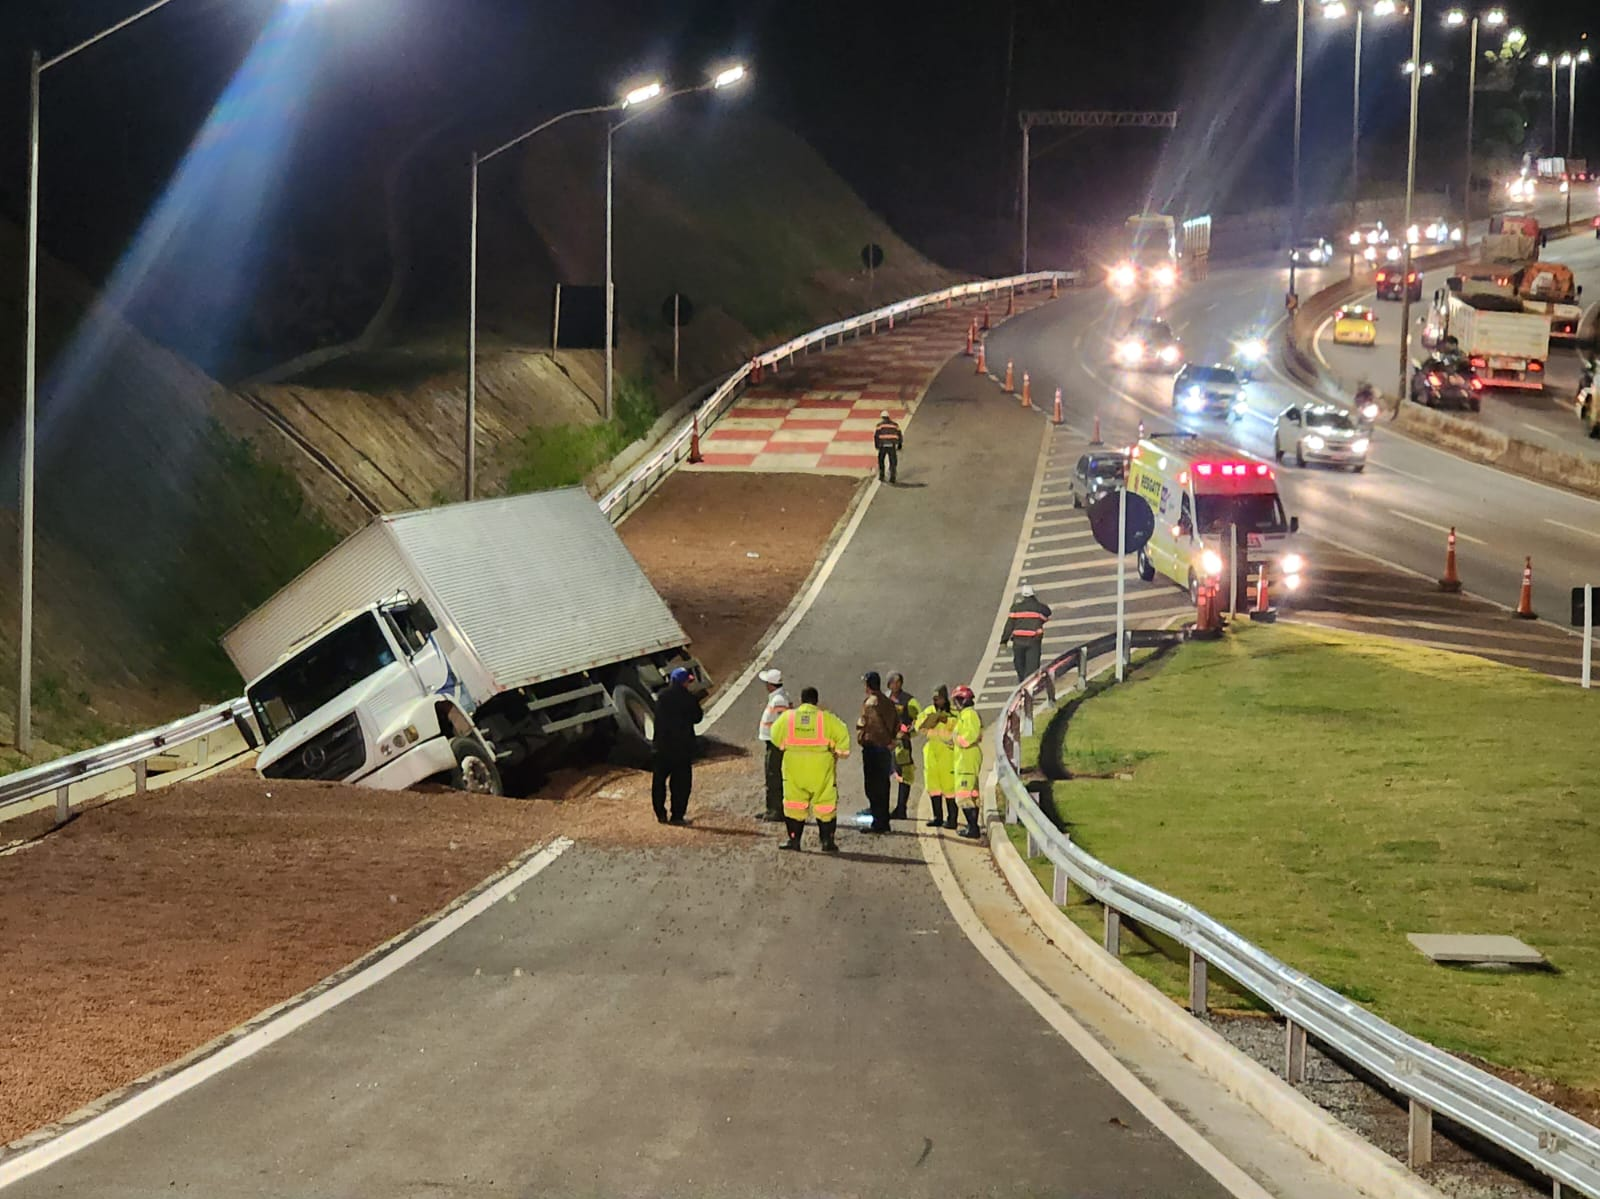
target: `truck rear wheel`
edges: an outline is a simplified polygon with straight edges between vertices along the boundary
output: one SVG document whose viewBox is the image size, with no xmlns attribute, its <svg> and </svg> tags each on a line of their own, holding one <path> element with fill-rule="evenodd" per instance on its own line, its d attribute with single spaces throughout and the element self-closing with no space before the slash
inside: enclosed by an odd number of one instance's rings
<svg viewBox="0 0 1600 1199">
<path fill-rule="evenodd" d="M 615 724 L 622 743 L 636 750 L 649 750 L 653 743 L 654 727 L 654 705 L 647 690 L 634 675 L 627 681 L 618 683 L 612 690 L 611 696 L 615 711 Z"/>
<path fill-rule="evenodd" d="M 503 785 L 500 772 L 493 756 L 478 738 L 470 736 L 458 736 L 451 739 L 450 747 L 458 765 L 450 774 L 450 783 L 455 789 L 477 794 L 503 795 Z"/>
</svg>

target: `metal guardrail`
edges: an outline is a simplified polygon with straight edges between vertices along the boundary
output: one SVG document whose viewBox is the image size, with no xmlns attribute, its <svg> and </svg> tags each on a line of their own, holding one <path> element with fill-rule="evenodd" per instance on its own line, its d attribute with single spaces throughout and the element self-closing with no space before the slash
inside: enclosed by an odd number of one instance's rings
<svg viewBox="0 0 1600 1199">
<path fill-rule="evenodd" d="M 877 330 L 877 326 L 958 300 L 1043 288 L 1054 283 L 1071 285 L 1083 277 L 1081 272 L 1049 271 L 963 284 L 908 299 L 816 329 L 757 355 L 722 382 L 694 412 L 658 448 L 600 498 L 599 506 L 615 522 L 639 503 L 689 455 L 694 433 L 706 433 L 733 403 L 757 366 L 775 369 L 797 355 L 843 340 L 848 334 Z"/>
<path fill-rule="evenodd" d="M 1409 1101 L 1412 1165 L 1431 1161 L 1431 1131 L 1435 1113 L 1518 1158 L 1551 1179 L 1555 1199 L 1574 1192 L 1600 1198 L 1600 1130 L 1575 1117 L 1403 1031 L 1262 950 L 1194 906 L 1111 868 L 1079 847 L 1044 815 L 1018 775 L 1022 734 L 1030 728 L 1036 698 L 1041 691 L 1053 702 L 1057 677 L 1075 670 L 1081 683 L 1090 660 L 1112 652 L 1117 641 L 1111 633 L 1056 658 L 1012 692 L 994 735 L 999 795 L 1004 796 L 1007 820 L 1026 828 L 1030 856 L 1041 853 L 1054 864 L 1053 899 L 1062 905 L 1068 879 L 1104 906 L 1106 949 L 1115 954 L 1123 917 L 1173 939 L 1189 951 L 1191 1010 L 1204 1013 L 1207 965 L 1220 971 L 1286 1018 L 1286 1073 L 1291 1083 L 1302 1080 L 1307 1037 L 1367 1071 Z M 1182 637 L 1181 632 L 1130 632 L 1132 647 L 1171 645 Z"/>
<path fill-rule="evenodd" d="M 249 708 L 243 699 L 236 699 L 160 727 L 0 778 L 0 812 L 55 791 L 57 821 L 64 821 L 70 813 L 70 786 L 118 769 L 133 767 L 136 792 L 146 790 L 148 759 L 203 739 L 248 717 Z"/>
</svg>

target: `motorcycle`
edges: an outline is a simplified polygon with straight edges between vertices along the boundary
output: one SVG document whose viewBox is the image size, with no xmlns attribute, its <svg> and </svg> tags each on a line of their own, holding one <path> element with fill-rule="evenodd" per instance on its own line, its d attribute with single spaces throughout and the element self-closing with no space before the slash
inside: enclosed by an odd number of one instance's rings
<svg viewBox="0 0 1600 1199">
<path fill-rule="evenodd" d="M 1234 361 L 1233 365 L 1242 382 L 1252 382 L 1257 369 L 1263 365 L 1267 356 L 1268 348 L 1266 341 L 1261 338 L 1251 338 L 1234 344 Z"/>
<path fill-rule="evenodd" d="M 1374 425 L 1381 411 L 1377 390 L 1369 383 L 1363 382 L 1355 393 L 1353 404 L 1353 410 L 1361 427 L 1369 429 Z"/>
</svg>

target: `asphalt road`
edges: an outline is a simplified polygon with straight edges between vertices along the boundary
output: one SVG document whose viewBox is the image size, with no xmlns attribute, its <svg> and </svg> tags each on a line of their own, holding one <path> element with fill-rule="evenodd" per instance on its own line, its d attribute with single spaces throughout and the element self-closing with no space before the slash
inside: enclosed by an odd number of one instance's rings
<svg viewBox="0 0 1600 1199">
<path fill-rule="evenodd" d="M 843 832 L 843 859 L 776 853 L 774 836 L 726 837 L 720 848 L 640 851 L 570 850 L 525 888 L 392 977 L 130 1126 L 8 1190 L 7 1199 L 69 1194 L 124 1199 L 183 1194 L 239 1197 L 568 1195 L 1112 1196 L 1212 1199 L 1227 1193 L 1102 1080 L 989 966 L 948 915 L 914 837 Z M 878 492 L 817 602 L 777 655 L 793 687 L 819 685 L 825 701 L 853 719 L 864 668 L 903 669 L 916 693 L 969 678 L 990 653 L 990 629 L 1009 577 L 1043 430 L 959 359 L 939 377 L 909 426 L 900 486 Z M 742 743 L 756 727 L 758 698 L 746 693 L 713 731 Z M 861 804 L 859 773 L 844 771 L 843 810 Z"/>
<path fill-rule="evenodd" d="M 1382 428 L 1376 431 L 1368 469 L 1361 475 L 1284 465 L 1278 475 L 1285 506 L 1311 538 L 1434 578 L 1443 568 L 1447 529 L 1460 528 L 1460 568 L 1467 589 L 1502 605 L 1516 604 L 1525 555 L 1534 560 L 1536 601 L 1547 614 L 1563 610 L 1570 586 L 1600 582 L 1600 503 L 1477 464 Z M 1280 323 L 1287 268 L 1260 261 L 1221 269 L 1178 292 L 1167 305 L 1118 303 L 1105 289 L 1091 289 L 1010 322 L 989 337 L 989 365 L 1000 370 L 1008 359 L 1032 372 L 1036 397 L 1061 386 L 1066 419 L 1088 429 L 1098 413 L 1107 442 L 1132 441 L 1141 422 L 1151 431 L 1182 428 L 1217 436 L 1263 458 L 1272 454 L 1272 419 L 1284 408 L 1310 394 L 1275 367 L 1249 386 L 1250 414 L 1238 423 L 1175 414 L 1170 375 L 1117 370 L 1110 362 L 1111 341 L 1139 311 L 1159 312 L 1174 324 L 1192 361 L 1226 358 L 1234 340 Z M 1335 278 L 1332 272 L 1302 272 L 1301 294 L 1308 294 Z"/>
<path fill-rule="evenodd" d="M 1482 414 L 1464 414 L 1465 419 L 1477 420 L 1507 436 L 1571 454 L 1600 458 L 1600 443 L 1585 437 L 1571 405 L 1580 377 L 1580 362 L 1576 349 L 1568 343 L 1555 342 L 1547 364 L 1547 385 L 1541 393 L 1497 390 L 1486 393 Z M 1316 352 L 1330 372 L 1352 391 L 1363 378 L 1380 382 L 1384 390 L 1392 392 L 1398 379 L 1400 303 L 1379 300 L 1369 291 L 1356 300 L 1374 307 L 1378 315 L 1378 342 L 1373 348 L 1332 344 L 1331 321 L 1318 330 Z M 1585 235 L 1551 241 L 1541 258 L 1570 266 L 1583 290 L 1580 302 L 1587 311 L 1600 302 L 1600 239 Z M 1419 339 L 1429 299 L 1455 268 L 1424 272 L 1422 305 L 1413 302 L 1412 358 L 1419 362 L 1426 352 Z"/>
</svg>

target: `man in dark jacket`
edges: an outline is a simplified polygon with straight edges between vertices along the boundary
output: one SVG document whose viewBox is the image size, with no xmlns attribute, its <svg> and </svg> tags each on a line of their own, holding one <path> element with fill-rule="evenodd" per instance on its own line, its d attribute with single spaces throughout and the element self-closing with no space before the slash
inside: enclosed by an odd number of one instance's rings
<svg viewBox="0 0 1600 1199">
<path fill-rule="evenodd" d="M 897 483 L 898 454 L 903 445 L 903 432 L 886 410 L 880 412 L 879 420 L 874 431 L 874 443 L 877 454 L 879 480 L 884 482 L 886 465 L 888 472 L 888 482 Z"/>
<path fill-rule="evenodd" d="M 894 702 L 881 690 L 881 677 L 877 671 L 869 671 L 863 676 L 865 699 L 856 727 L 858 744 L 862 747 L 864 786 L 871 816 L 870 832 L 885 833 L 890 832 L 890 800 L 891 778 L 894 766 L 894 748 L 899 738 L 899 722 Z"/>
<path fill-rule="evenodd" d="M 657 697 L 655 714 L 652 802 L 657 821 L 684 826 L 687 805 L 692 787 L 692 766 L 696 746 L 695 727 L 703 717 L 700 700 L 687 689 L 692 676 L 687 669 L 680 667 L 671 671 L 668 687 Z M 669 784 L 670 788 L 670 819 L 668 812 Z"/>
<path fill-rule="evenodd" d="M 1044 628 L 1051 614 L 1051 608 L 1036 596 L 1033 587 L 1024 581 L 1020 586 L 1018 596 L 1012 606 L 1001 636 L 1001 646 L 1011 644 L 1013 651 L 1013 662 L 1019 684 L 1038 670 L 1041 663 Z"/>
</svg>

